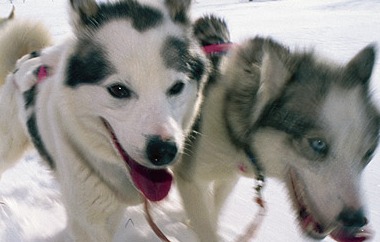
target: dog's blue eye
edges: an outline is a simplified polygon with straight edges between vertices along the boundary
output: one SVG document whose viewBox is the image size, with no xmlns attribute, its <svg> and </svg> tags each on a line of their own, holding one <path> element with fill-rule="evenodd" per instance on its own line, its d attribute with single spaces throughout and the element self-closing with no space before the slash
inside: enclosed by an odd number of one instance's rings
<svg viewBox="0 0 380 242">
<path fill-rule="evenodd" d="M 167 94 L 170 96 L 174 96 L 180 94 L 184 88 L 185 84 L 181 81 L 176 82 L 168 91 Z"/>
<path fill-rule="evenodd" d="M 318 138 L 308 139 L 310 147 L 318 154 L 324 156 L 327 154 L 328 150 L 328 146 L 326 142 L 321 139 Z"/>
<path fill-rule="evenodd" d="M 107 87 L 108 92 L 114 97 L 119 99 L 123 99 L 130 98 L 132 94 L 132 91 L 125 86 L 121 84 L 114 84 Z"/>
</svg>

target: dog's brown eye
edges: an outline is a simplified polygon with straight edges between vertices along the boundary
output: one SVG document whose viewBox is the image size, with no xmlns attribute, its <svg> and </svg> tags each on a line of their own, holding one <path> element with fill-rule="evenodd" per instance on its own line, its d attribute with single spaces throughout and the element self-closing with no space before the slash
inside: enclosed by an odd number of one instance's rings
<svg viewBox="0 0 380 242">
<path fill-rule="evenodd" d="M 319 155 L 324 156 L 327 154 L 328 150 L 328 146 L 326 142 L 319 138 L 312 138 L 308 140 L 310 146 L 313 150 L 313 151 Z"/>
<path fill-rule="evenodd" d="M 176 82 L 170 89 L 169 89 L 167 93 L 169 96 L 173 96 L 178 95 L 181 93 L 184 88 L 185 84 L 181 81 Z"/>
<path fill-rule="evenodd" d="M 108 92 L 114 97 L 120 99 L 126 99 L 131 97 L 132 93 L 132 91 L 122 84 L 114 84 L 107 87 Z"/>
</svg>

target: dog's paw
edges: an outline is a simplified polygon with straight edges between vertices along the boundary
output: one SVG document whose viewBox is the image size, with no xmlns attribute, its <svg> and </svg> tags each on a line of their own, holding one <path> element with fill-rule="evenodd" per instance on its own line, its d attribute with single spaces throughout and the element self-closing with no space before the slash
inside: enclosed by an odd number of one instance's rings
<svg viewBox="0 0 380 242">
<path fill-rule="evenodd" d="M 67 48 L 63 45 L 67 42 L 63 42 L 63 44 L 61 44 L 43 49 L 40 53 L 39 57 L 40 57 L 42 62 L 44 66 L 49 66 L 49 75 L 53 75 L 55 70 L 57 69 L 59 64 L 60 64 L 62 57 Z"/>
<path fill-rule="evenodd" d="M 31 54 L 29 54 L 22 57 L 22 58 L 18 60 L 16 66 L 16 70 L 12 73 L 10 78 L 12 78 L 17 87 L 17 88 L 20 92 L 24 92 L 30 89 L 37 83 L 38 79 L 38 71 L 37 71 L 42 64 L 40 58 L 38 57 L 31 57 Z"/>
</svg>

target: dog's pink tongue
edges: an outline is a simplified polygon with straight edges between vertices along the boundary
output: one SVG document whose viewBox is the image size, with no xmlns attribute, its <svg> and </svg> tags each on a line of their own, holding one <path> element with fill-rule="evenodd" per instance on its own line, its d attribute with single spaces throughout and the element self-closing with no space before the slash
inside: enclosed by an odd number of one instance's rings
<svg viewBox="0 0 380 242">
<path fill-rule="evenodd" d="M 166 169 L 150 169 L 139 164 L 134 162 L 130 163 L 131 173 L 132 179 L 135 185 L 143 194 L 147 199 L 154 202 L 159 201 L 165 198 L 168 194 L 170 190 L 173 178 L 171 173 Z"/>
<path fill-rule="evenodd" d="M 373 236 L 373 232 L 370 229 L 366 228 L 361 228 L 359 229 L 355 232 L 349 232 L 343 229 L 339 228 L 338 228 L 331 232 L 330 236 L 335 240 L 341 242 L 361 242 L 370 240 Z"/>
</svg>

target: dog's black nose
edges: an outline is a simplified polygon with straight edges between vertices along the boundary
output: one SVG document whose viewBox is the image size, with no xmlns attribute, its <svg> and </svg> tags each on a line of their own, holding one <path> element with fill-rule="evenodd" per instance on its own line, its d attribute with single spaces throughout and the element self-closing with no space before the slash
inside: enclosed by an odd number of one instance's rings
<svg viewBox="0 0 380 242">
<path fill-rule="evenodd" d="M 365 226 L 368 222 L 367 218 L 365 217 L 363 209 L 356 210 L 348 208 L 346 209 L 345 209 L 339 214 L 338 219 L 345 227 L 358 228 Z"/>
<path fill-rule="evenodd" d="M 152 164 L 159 166 L 161 165 L 165 165 L 171 162 L 172 162 L 176 155 L 178 150 L 175 142 L 171 141 L 165 141 L 160 138 L 160 136 L 153 136 L 149 139 L 146 150 L 148 159 L 150 160 Z"/>
</svg>

